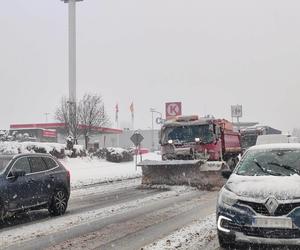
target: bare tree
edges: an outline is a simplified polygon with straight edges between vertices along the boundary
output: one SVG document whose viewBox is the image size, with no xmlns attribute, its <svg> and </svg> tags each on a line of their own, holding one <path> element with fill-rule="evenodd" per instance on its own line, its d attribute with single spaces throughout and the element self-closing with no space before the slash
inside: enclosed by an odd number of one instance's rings
<svg viewBox="0 0 300 250">
<path fill-rule="evenodd" d="M 84 134 L 86 149 L 88 145 L 88 140 L 92 130 L 98 127 L 107 126 L 110 122 L 109 123 L 109 118 L 106 113 L 103 101 L 101 95 L 95 94 L 85 94 L 79 103 L 78 108 L 78 116 L 82 131 L 83 136 Z"/>
<path fill-rule="evenodd" d="M 77 143 L 77 139 L 79 135 L 79 128 L 78 109 L 76 103 L 70 103 L 66 97 L 62 97 L 61 101 L 55 112 L 55 119 L 59 121 L 60 122 L 65 124 L 65 128 L 67 132 L 68 135 L 73 137 L 75 141 L 75 143 Z"/>
</svg>

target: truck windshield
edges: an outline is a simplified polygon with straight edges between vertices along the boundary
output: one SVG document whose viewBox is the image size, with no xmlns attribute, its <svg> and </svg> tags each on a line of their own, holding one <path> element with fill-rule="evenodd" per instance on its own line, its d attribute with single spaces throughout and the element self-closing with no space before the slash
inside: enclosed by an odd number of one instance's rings
<svg viewBox="0 0 300 250">
<path fill-rule="evenodd" d="M 195 142 L 195 138 L 199 138 L 200 139 L 202 143 L 209 143 L 213 141 L 213 133 L 210 129 L 209 125 L 194 125 L 192 126 L 185 126 L 167 127 L 163 132 L 162 137 L 162 141 L 165 145 L 168 141 L 173 139 L 174 143 L 178 143 Z"/>
</svg>

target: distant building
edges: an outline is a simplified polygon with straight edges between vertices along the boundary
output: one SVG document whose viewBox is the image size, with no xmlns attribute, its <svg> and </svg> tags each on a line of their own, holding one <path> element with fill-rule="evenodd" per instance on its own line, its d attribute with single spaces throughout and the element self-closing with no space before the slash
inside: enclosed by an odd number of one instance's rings
<svg viewBox="0 0 300 250">
<path fill-rule="evenodd" d="M 258 122 L 242 122 L 236 123 L 238 122 L 233 122 L 234 130 L 236 131 L 250 127 L 255 126 L 259 124 Z"/>
<path fill-rule="evenodd" d="M 64 123 L 40 123 L 36 124 L 10 124 L 10 134 L 22 134 L 22 135 L 26 134 L 26 137 L 30 138 L 31 141 L 46 142 L 52 142 L 65 143 L 67 135 Z M 114 146 L 114 147 L 118 146 L 118 139 L 119 135 L 123 132 L 121 129 L 110 128 L 104 127 L 94 127 L 89 137 L 89 147 L 101 147 Z M 83 136 L 79 136 L 78 141 L 79 144 L 84 145 L 84 140 Z"/>
</svg>

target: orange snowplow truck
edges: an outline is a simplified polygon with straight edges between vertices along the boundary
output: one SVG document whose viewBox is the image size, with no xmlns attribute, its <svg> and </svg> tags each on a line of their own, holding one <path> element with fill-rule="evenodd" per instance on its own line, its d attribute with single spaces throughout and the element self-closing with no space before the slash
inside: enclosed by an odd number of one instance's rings
<svg viewBox="0 0 300 250">
<path fill-rule="evenodd" d="M 232 123 L 224 119 L 198 118 L 198 116 L 183 116 L 167 122 L 162 126 L 160 142 L 162 153 L 162 160 L 183 160 L 202 159 L 206 159 L 209 161 L 221 161 L 223 160 L 233 167 L 238 161 L 238 156 L 241 152 L 240 134 L 233 131 Z"/>
<path fill-rule="evenodd" d="M 222 170 L 231 168 L 234 168 L 238 161 L 238 157 L 241 152 L 240 134 L 234 131 L 231 123 L 225 119 L 203 118 L 198 118 L 198 116 L 181 116 L 166 122 L 161 129 L 160 138 L 162 161 L 144 161 L 138 164 L 142 167 L 142 183 L 147 184 L 186 184 L 199 186 L 205 189 L 215 187 L 219 187 L 224 184 L 224 180 L 221 175 Z"/>
</svg>

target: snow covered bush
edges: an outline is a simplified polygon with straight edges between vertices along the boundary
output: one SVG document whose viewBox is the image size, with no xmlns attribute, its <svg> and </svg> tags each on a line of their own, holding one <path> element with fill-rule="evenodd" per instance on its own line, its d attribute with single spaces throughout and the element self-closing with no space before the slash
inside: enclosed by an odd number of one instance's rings
<svg viewBox="0 0 300 250">
<path fill-rule="evenodd" d="M 74 146 L 73 150 L 69 151 L 65 149 L 65 144 L 53 143 L 31 142 L 20 142 L 11 141 L 7 142 L 0 142 L 0 154 L 9 154 L 30 153 L 48 153 L 58 158 L 63 158 L 67 156 L 78 157 L 86 156 L 85 151 L 83 147 L 78 145 Z"/>
<path fill-rule="evenodd" d="M 111 148 L 107 148 L 106 159 L 107 161 L 119 163 L 120 162 L 124 162 L 133 161 L 133 157 L 132 153 L 131 153 L 127 150 L 120 148 L 115 148 L 109 147 Z"/>
<path fill-rule="evenodd" d="M 106 159 L 106 155 L 108 151 L 107 148 L 101 148 L 97 149 L 94 153 L 93 151 L 90 155 L 92 156 L 90 157 L 97 157 L 101 159 Z"/>
</svg>

